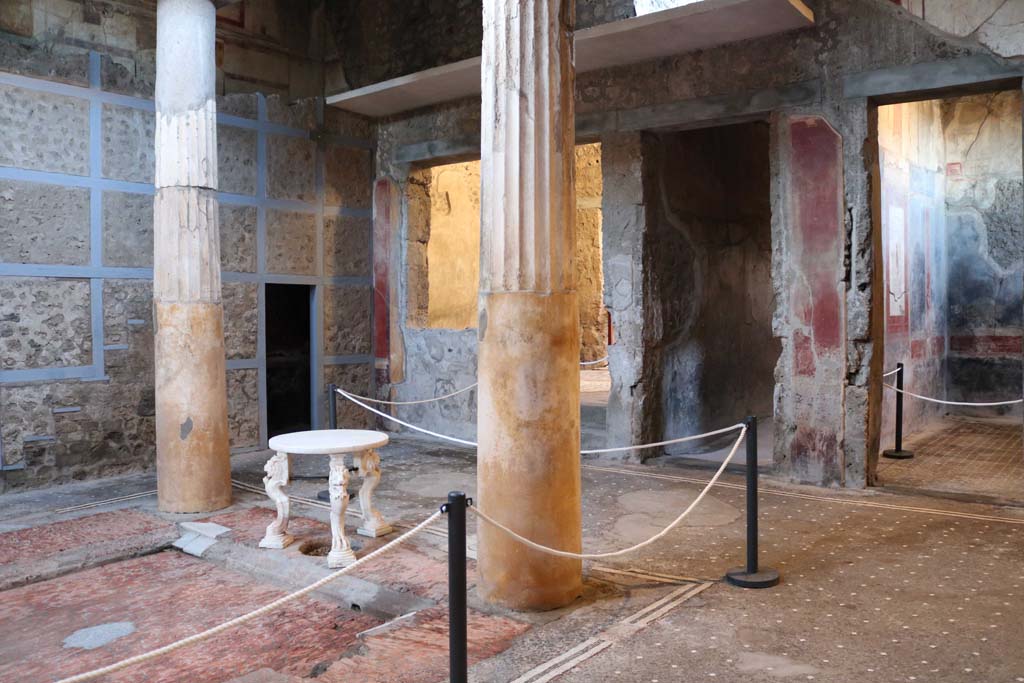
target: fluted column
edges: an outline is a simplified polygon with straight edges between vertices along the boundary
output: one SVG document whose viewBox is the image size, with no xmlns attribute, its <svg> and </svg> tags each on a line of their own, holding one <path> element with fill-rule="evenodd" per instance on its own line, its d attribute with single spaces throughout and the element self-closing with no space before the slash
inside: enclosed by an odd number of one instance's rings
<svg viewBox="0 0 1024 683">
<path fill-rule="evenodd" d="M 154 231 L 154 307 L 156 319 L 155 367 L 158 494 L 160 510 L 172 512 L 201 512 L 225 508 L 231 501 L 224 343 L 220 272 L 217 185 L 215 71 L 215 10 L 211 0 L 159 0 L 157 7 L 157 45 Z"/>
<path fill-rule="evenodd" d="M 579 373 L 579 321 L 574 279 L 574 146 L 572 37 L 574 0 L 485 0 L 482 78 L 482 163 L 481 276 L 479 341 L 478 504 L 489 515 L 537 542 L 563 550 L 579 551 L 581 543 Z M 581 562 L 538 553 L 481 522 L 478 553 L 479 589 L 484 599 L 516 609 L 551 609 L 570 603 L 581 591 Z"/>
</svg>

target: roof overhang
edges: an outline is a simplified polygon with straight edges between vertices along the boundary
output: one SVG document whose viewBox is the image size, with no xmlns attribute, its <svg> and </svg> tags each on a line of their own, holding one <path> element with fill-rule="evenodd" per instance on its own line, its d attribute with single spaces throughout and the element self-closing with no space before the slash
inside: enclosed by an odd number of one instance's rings
<svg viewBox="0 0 1024 683">
<path fill-rule="evenodd" d="M 576 70 L 580 73 L 656 59 L 808 27 L 814 24 L 814 13 L 800 0 L 698 0 L 689 4 L 578 31 L 575 35 Z M 329 105 L 367 116 L 380 117 L 477 95 L 481 86 L 481 57 L 475 57 L 330 96 L 325 100 Z"/>
</svg>

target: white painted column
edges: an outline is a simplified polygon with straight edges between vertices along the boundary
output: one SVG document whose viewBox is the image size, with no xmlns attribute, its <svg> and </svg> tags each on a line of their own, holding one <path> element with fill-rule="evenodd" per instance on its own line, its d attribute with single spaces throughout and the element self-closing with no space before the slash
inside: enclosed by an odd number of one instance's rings
<svg viewBox="0 0 1024 683">
<path fill-rule="evenodd" d="M 572 58 L 573 0 L 485 0 L 482 81 L 482 157 L 481 278 L 479 336 L 478 506 L 497 520 L 541 544 L 578 553 L 581 544 L 579 372 L 579 320 L 574 279 L 575 228 L 574 169 L 574 70 Z M 581 593 L 581 562 L 538 553 L 481 521 L 478 554 L 479 590 L 486 600 L 517 609 L 543 610 L 566 605 Z"/>
<path fill-rule="evenodd" d="M 157 7 L 157 42 L 154 233 L 154 305 L 156 320 L 155 367 L 158 494 L 160 510 L 172 512 L 199 512 L 219 509 L 231 504 L 231 492 L 218 222 L 215 75 L 215 9 L 211 0 L 159 0 Z"/>
</svg>

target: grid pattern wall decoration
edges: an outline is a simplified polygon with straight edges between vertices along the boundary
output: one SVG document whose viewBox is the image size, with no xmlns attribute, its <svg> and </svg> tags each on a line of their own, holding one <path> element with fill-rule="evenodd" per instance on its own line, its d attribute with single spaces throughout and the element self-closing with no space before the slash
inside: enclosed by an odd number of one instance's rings
<svg viewBox="0 0 1024 683">
<path fill-rule="evenodd" d="M 154 102 L 103 88 L 104 58 L 92 51 L 81 83 L 43 79 L 0 71 L 0 211 L 0 465 L 9 484 L 55 482 L 138 468 L 153 462 L 153 321 L 151 309 Z M 368 392 L 371 379 L 371 215 L 374 140 L 370 124 L 324 108 L 321 99 L 291 104 L 254 94 L 225 96 L 218 101 L 219 200 L 230 429 L 233 450 L 266 447 L 267 417 L 265 286 L 274 282 L 311 286 L 313 425 L 326 423 L 322 386 L 331 381 Z M 358 424 L 364 417 L 343 414 L 343 423 Z"/>
</svg>

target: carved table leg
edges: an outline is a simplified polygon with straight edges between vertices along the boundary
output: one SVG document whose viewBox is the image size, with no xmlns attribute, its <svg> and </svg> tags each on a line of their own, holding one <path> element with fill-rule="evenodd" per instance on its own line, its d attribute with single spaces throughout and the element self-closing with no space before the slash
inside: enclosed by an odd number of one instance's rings
<svg viewBox="0 0 1024 683">
<path fill-rule="evenodd" d="M 287 531 L 289 516 L 289 498 L 284 489 L 289 480 L 289 457 L 287 453 L 278 452 L 268 460 L 265 466 L 266 475 L 263 480 L 267 494 L 275 504 L 277 511 L 276 519 L 267 526 L 265 535 L 258 547 L 279 549 L 287 547 L 294 539 Z"/>
<path fill-rule="evenodd" d="M 359 493 L 360 508 L 364 519 L 356 532 L 361 535 L 371 537 L 379 537 L 391 533 L 393 529 L 372 505 L 372 496 L 379 483 L 381 477 L 380 462 L 380 456 L 373 450 L 367 450 L 355 456 L 358 461 L 359 473 L 363 480 Z"/>
<path fill-rule="evenodd" d="M 328 557 L 328 568 L 338 568 L 350 565 L 356 561 L 356 557 L 345 534 L 345 516 L 349 498 L 347 488 L 349 480 L 349 473 L 344 461 L 344 454 L 339 453 L 330 455 L 329 491 L 331 504 L 330 516 L 332 535 L 332 545 Z"/>
</svg>

